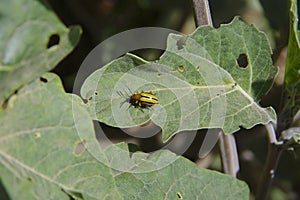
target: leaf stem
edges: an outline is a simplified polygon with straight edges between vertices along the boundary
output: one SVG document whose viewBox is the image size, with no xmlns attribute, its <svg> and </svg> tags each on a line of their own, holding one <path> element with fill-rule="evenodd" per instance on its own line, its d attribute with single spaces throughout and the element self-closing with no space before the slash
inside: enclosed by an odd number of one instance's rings
<svg viewBox="0 0 300 200">
<path fill-rule="evenodd" d="M 233 135 L 225 135 L 222 130 L 219 139 L 219 144 L 221 155 L 224 172 L 224 173 L 229 174 L 235 177 L 237 172 L 239 169 L 238 158 L 238 154 L 237 152 L 235 139 Z M 192 0 L 193 4 L 194 14 L 196 25 L 197 26 L 205 25 L 209 25 L 213 26 L 208 0 Z"/>
</svg>

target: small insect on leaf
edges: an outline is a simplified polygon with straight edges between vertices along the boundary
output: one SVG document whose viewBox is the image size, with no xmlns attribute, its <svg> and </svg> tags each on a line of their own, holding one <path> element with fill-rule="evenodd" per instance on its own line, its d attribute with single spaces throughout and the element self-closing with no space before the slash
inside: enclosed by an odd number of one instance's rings
<svg viewBox="0 0 300 200">
<path fill-rule="evenodd" d="M 150 92 L 145 92 L 143 91 L 139 93 L 135 93 L 130 96 L 129 101 L 130 105 L 135 107 L 136 108 L 141 108 L 141 109 L 145 108 L 149 108 L 154 105 L 157 104 L 158 104 L 158 97 L 154 95 L 154 94 Z"/>
</svg>

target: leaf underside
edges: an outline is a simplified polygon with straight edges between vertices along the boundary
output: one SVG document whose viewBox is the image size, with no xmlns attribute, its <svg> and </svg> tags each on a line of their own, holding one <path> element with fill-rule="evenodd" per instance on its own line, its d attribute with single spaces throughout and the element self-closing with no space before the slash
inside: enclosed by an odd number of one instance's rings
<svg viewBox="0 0 300 200">
<path fill-rule="evenodd" d="M 91 115 L 96 119 L 111 126 L 125 128 L 145 124 L 149 119 L 162 128 L 164 142 L 177 132 L 185 130 L 194 130 L 206 128 L 221 128 L 225 134 L 234 133 L 242 127 L 249 129 L 257 124 L 263 124 L 276 121 L 276 114 L 272 108 L 261 108 L 257 102 L 261 96 L 269 90 L 277 73 L 277 68 L 272 65 L 270 46 L 265 35 L 252 26 L 247 26 L 236 17 L 230 24 L 221 26 L 218 30 L 209 26 L 199 27 L 191 36 L 184 36 L 172 34 L 168 37 L 167 49 L 160 59 L 154 62 L 149 62 L 130 54 L 115 60 L 90 75 L 82 86 L 81 93 L 82 97 L 88 100 L 88 105 Z M 144 110 L 130 106 L 128 99 L 132 93 L 137 93 L 143 91 L 150 91 L 158 97 L 159 104 Z M 241 67 L 238 59 L 243 56 L 247 65 Z"/>
<path fill-rule="evenodd" d="M 77 26 L 66 28 L 49 8 L 46 2 L 33 0 L 2 0 L 0 8 L 0 24 L 3 27 L 0 32 L 0 104 L 8 97 L 23 85 L 33 80 L 48 71 L 54 68 L 65 56 L 71 52 L 78 42 L 81 31 L 81 29 Z"/>
<path fill-rule="evenodd" d="M 168 151 L 158 151 L 151 154 L 139 152 L 129 155 L 127 144 L 111 145 L 106 150 L 101 149 L 95 137 L 92 120 L 81 101 L 77 96 L 64 93 L 60 80 L 56 75 L 48 73 L 24 87 L 8 101 L 6 109 L 0 111 L 0 167 L 1 181 L 11 199 L 70 199 L 70 197 L 78 199 L 176 199 L 178 193 L 185 199 L 248 199 L 249 189 L 245 183 L 234 178 L 214 171 L 195 169 L 195 164 Z"/>
</svg>

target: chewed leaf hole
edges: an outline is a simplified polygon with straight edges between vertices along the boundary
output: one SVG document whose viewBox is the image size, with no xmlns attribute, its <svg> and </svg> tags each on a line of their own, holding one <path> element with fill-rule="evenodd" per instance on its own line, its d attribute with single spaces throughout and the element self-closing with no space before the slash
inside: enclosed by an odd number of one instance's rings
<svg viewBox="0 0 300 200">
<path fill-rule="evenodd" d="M 84 104 L 87 104 L 88 102 L 88 100 L 86 99 L 82 99 Z"/>
<path fill-rule="evenodd" d="M 59 44 L 60 38 L 58 34 L 52 34 L 49 38 L 49 40 L 47 46 L 48 49 L 54 46 Z"/>
<path fill-rule="evenodd" d="M 31 182 L 33 181 L 32 177 L 28 176 L 27 179 L 30 183 Z"/>
<path fill-rule="evenodd" d="M 239 66 L 239 67 L 244 68 L 246 68 L 248 65 L 248 59 L 247 55 L 243 53 L 244 54 L 240 54 L 237 60 L 237 62 Z"/>
<path fill-rule="evenodd" d="M 74 152 L 75 155 L 78 156 L 82 155 L 83 151 L 84 152 L 86 148 L 86 142 L 87 144 L 86 140 L 81 140 L 83 141 L 78 142 L 75 147 Z"/>
<path fill-rule="evenodd" d="M 184 72 L 185 68 L 184 65 L 179 65 L 181 66 L 178 66 L 177 70 L 180 72 Z"/>
<path fill-rule="evenodd" d="M 36 138 L 40 138 L 41 137 L 41 133 L 40 132 L 36 132 L 35 134 L 34 132 L 34 137 Z"/>
<path fill-rule="evenodd" d="M 178 192 L 177 191 L 176 195 L 178 199 L 183 199 L 182 195 Z"/>
<path fill-rule="evenodd" d="M 40 81 L 44 83 L 47 83 L 48 81 L 46 78 L 42 77 L 40 77 Z"/>
</svg>

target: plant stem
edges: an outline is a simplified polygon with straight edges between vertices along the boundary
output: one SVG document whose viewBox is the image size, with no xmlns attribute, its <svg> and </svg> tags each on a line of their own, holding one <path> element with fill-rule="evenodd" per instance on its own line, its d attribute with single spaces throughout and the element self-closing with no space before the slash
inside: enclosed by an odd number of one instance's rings
<svg viewBox="0 0 300 200">
<path fill-rule="evenodd" d="M 236 177 L 236 175 L 239 170 L 239 163 L 238 156 L 237 152 L 235 139 L 233 135 L 226 135 L 222 132 L 220 135 L 219 140 L 219 145 L 222 161 L 223 169 L 224 173 L 231 175 L 235 177 Z"/>
<path fill-rule="evenodd" d="M 210 25 L 213 26 L 211 16 L 209 5 L 209 4 L 208 0 L 193 0 L 194 16 L 195 18 L 196 26 L 206 25 Z"/>
<path fill-rule="evenodd" d="M 224 172 L 224 173 L 229 174 L 235 177 L 239 169 L 238 158 L 237 150 L 236 147 L 236 143 L 233 135 L 225 135 L 222 130 L 220 136 L 219 140 L 219 144 L 221 155 Z M 212 21 L 208 0 L 192 0 L 193 2 L 194 13 L 196 24 L 196 26 L 206 25 L 210 25 L 213 26 Z"/>
<path fill-rule="evenodd" d="M 275 173 L 276 170 L 281 156 L 282 150 L 278 145 L 273 144 L 269 144 L 268 147 L 268 151 L 267 160 L 262 173 L 258 187 L 256 191 L 256 199 L 259 200 L 263 200 L 268 199 L 268 195 L 270 190 Z"/>
<path fill-rule="evenodd" d="M 281 142 L 277 141 L 276 134 L 274 128 L 274 126 L 270 123 L 264 126 L 266 127 L 266 128 L 269 141 L 267 159 L 265 163 L 264 167 L 256 192 L 256 199 L 259 200 L 264 200 L 268 198 L 268 196 L 277 167 L 283 150 L 282 146 L 283 142 Z"/>
</svg>

